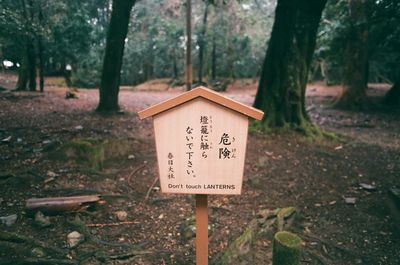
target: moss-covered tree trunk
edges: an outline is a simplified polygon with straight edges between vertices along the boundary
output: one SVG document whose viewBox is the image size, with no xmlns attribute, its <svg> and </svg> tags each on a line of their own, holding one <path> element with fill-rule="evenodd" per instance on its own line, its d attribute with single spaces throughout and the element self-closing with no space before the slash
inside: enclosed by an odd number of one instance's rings
<svg viewBox="0 0 400 265">
<path fill-rule="evenodd" d="M 349 5 L 348 6 L 350 25 L 347 34 L 347 40 L 344 54 L 343 77 L 343 89 L 342 93 L 335 104 L 337 108 L 352 109 L 361 109 L 365 108 L 367 100 L 366 92 L 368 76 L 368 34 L 366 0 L 348 0 Z"/>
<path fill-rule="evenodd" d="M 307 131 L 311 124 L 306 112 L 305 105 L 305 93 L 309 69 L 316 42 L 316 36 L 322 12 L 326 4 L 326 0 L 300 0 L 296 1 L 288 0 L 278 0 L 277 7 L 275 13 L 275 20 L 263 66 L 258 89 L 254 104 L 255 107 L 263 110 L 265 114 L 262 124 L 268 127 L 283 127 L 288 126 Z"/>
<path fill-rule="evenodd" d="M 282 231 L 276 233 L 273 240 L 273 265 L 300 265 L 300 255 L 301 239 L 296 235 L 292 233 L 286 231 Z"/>
<path fill-rule="evenodd" d="M 122 65 L 122 60 L 126 36 L 127 34 L 131 9 L 136 0 L 112 0 L 112 11 L 107 35 L 106 44 L 105 55 L 103 63 L 103 67 L 101 76 L 100 93 L 100 100 L 96 111 L 118 111 L 119 109 L 118 99 L 120 80 L 120 73 Z"/>
<path fill-rule="evenodd" d="M 384 103 L 387 105 L 392 106 L 396 106 L 400 108 L 400 77 L 386 94 L 384 99 Z"/>
</svg>

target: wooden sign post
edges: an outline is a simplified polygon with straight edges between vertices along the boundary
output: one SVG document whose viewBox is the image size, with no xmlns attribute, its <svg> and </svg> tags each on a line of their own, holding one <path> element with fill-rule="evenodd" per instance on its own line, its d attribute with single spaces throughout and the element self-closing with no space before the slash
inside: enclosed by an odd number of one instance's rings
<svg viewBox="0 0 400 265">
<path fill-rule="evenodd" d="M 204 87 L 200 87 L 148 108 L 138 113 L 140 119 L 153 117 L 161 191 L 165 193 L 184 194 L 196 194 L 196 247 L 197 265 L 203 265 L 208 264 L 208 219 L 207 194 L 241 195 L 249 116 L 260 121 L 263 116 L 263 112 L 230 99 Z"/>
</svg>

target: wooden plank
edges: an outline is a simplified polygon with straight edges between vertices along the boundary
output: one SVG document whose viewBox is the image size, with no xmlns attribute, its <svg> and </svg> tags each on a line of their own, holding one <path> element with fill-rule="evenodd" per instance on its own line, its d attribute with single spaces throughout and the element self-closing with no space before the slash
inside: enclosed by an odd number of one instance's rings
<svg viewBox="0 0 400 265">
<path fill-rule="evenodd" d="M 257 120 L 262 120 L 264 113 L 259 110 L 223 96 L 216 92 L 211 90 L 204 87 L 199 87 L 197 88 L 182 94 L 178 96 L 155 105 L 144 110 L 138 113 L 140 120 L 148 117 L 153 116 L 170 109 L 178 106 L 193 99 L 198 97 L 202 97 L 220 105 L 230 109 Z"/>
<path fill-rule="evenodd" d="M 196 265 L 208 265 L 208 205 L 208 201 L 207 195 L 197 194 L 196 197 Z"/>
<path fill-rule="evenodd" d="M 31 198 L 26 201 L 26 209 L 31 211 L 36 210 L 47 212 L 70 211 L 74 211 L 79 210 L 80 206 L 84 204 L 96 202 L 100 200 L 100 195 L 84 195 L 82 196 L 59 197 L 39 198 Z"/>
</svg>

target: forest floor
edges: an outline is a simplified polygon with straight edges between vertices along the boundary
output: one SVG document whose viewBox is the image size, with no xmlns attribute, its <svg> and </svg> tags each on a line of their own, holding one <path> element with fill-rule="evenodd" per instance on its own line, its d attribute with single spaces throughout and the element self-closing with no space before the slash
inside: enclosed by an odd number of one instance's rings
<svg viewBox="0 0 400 265">
<path fill-rule="evenodd" d="M 177 95 L 183 91 L 178 88 L 166 89 L 121 89 L 119 101 L 125 113 L 113 115 L 101 115 L 94 112 L 98 99 L 98 90 L 79 89 L 78 99 L 65 99 L 66 88 L 56 86 L 57 80 L 45 84 L 45 93 L 0 91 L 0 218 L 16 214 L 17 222 L 8 226 L 0 223 L 0 264 L 195 264 L 194 237 L 187 233 L 194 213 L 194 197 L 187 195 L 170 195 L 160 193 L 158 181 L 153 185 L 158 175 L 153 131 L 151 119 L 140 121 L 136 113 L 153 104 Z M 215 262 L 219 254 L 244 231 L 260 210 L 295 206 L 298 217 L 292 230 L 304 240 L 301 264 L 400 264 L 400 226 L 399 211 L 389 197 L 388 192 L 391 187 L 400 185 L 400 112 L 377 106 L 366 112 L 354 112 L 338 110 L 327 107 L 340 90 L 339 86 L 327 87 L 321 84 L 309 84 L 307 102 L 310 118 L 324 129 L 342 135 L 342 140 L 327 140 L 313 141 L 296 134 L 263 134 L 251 132 L 248 140 L 242 196 L 209 196 L 210 248 L 210 261 Z M 79 195 L 77 194 L 100 194 L 104 202 L 93 209 L 83 210 L 77 213 L 63 213 L 50 216 L 51 226 L 41 228 L 25 208 L 26 200 L 32 198 Z M 104 159 L 100 169 L 89 162 L 62 154 L 65 145 L 75 140 L 93 139 L 117 143 Z M 257 238 L 244 254 L 230 264 L 271 264 L 271 235 Z M 222 94 L 247 104 L 252 104 L 256 90 L 256 84 L 249 81 L 237 81 Z M 77 229 L 87 237 L 74 249 L 67 246 L 67 234 Z M 376 103 L 387 89 L 386 85 L 370 85 L 369 94 Z M 15 77 L 3 75 L 0 79 L 0 87 L 12 87 Z M 78 219 L 86 229 L 76 225 Z M 25 236 L 19 239 L 9 235 Z M 119 216 L 118 211 L 127 215 Z"/>
</svg>

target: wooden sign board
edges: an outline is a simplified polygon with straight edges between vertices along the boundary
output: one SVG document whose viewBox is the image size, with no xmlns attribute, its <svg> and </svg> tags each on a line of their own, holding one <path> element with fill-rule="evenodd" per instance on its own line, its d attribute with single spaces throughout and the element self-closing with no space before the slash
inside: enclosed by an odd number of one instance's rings
<svg viewBox="0 0 400 265">
<path fill-rule="evenodd" d="M 260 120 L 264 114 L 260 111 L 232 100 L 204 87 L 200 87 L 147 109 L 139 113 L 140 119 L 153 116 L 161 188 L 162 192 L 181 194 L 241 194 L 249 116 Z"/>
</svg>

